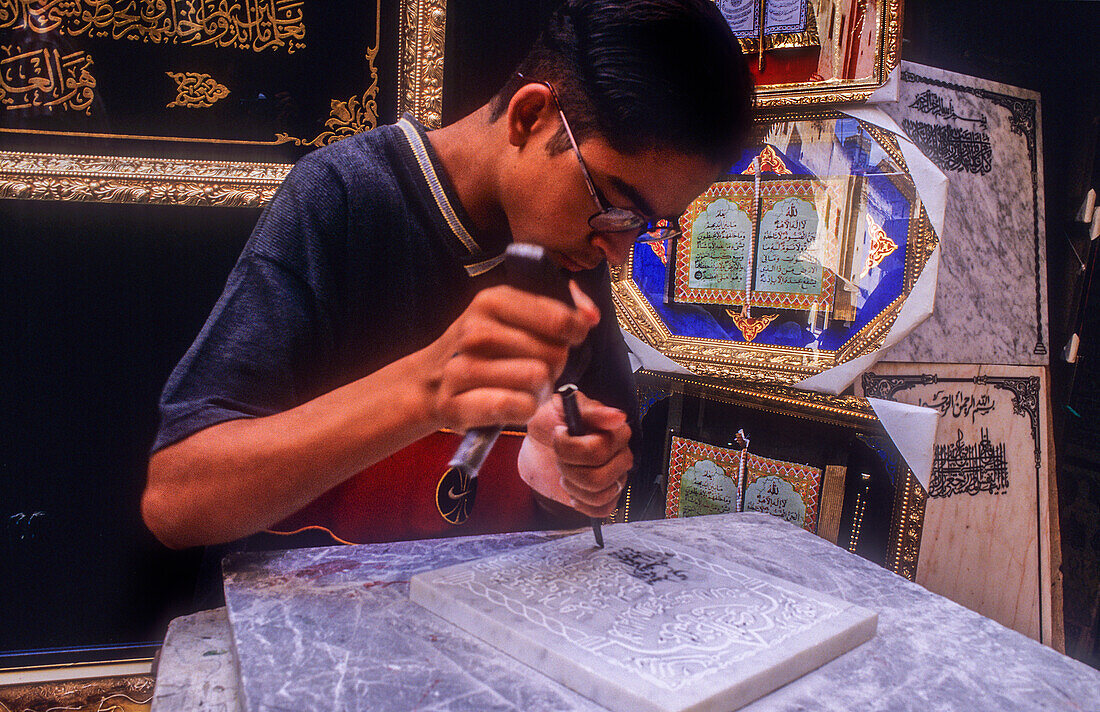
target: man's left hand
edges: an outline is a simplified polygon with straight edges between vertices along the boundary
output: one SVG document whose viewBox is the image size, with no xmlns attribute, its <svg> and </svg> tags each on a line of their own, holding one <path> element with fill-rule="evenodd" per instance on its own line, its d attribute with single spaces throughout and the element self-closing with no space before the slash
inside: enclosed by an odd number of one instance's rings
<svg viewBox="0 0 1100 712">
<path fill-rule="evenodd" d="M 522 479 L 538 493 L 591 517 L 606 517 L 613 511 L 633 463 L 633 456 L 629 446 L 631 430 L 624 412 L 594 400 L 578 392 L 576 397 L 586 434 L 574 437 L 568 434 L 561 398 L 558 394 L 543 403 L 528 424 L 528 432 L 519 455 L 518 467 Z"/>
</svg>

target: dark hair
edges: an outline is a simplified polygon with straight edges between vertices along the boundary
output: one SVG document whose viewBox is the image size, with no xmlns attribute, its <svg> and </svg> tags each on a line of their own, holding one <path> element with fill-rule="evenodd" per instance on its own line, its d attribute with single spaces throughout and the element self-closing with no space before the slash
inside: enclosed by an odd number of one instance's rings
<svg viewBox="0 0 1100 712">
<path fill-rule="evenodd" d="M 739 44 L 717 6 L 709 0 L 567 0 L 551 16 L 544 30 L 512 76 L 492 101 L 492 121 L 502 116 L 516 91 L 531 80 L 553 83 L 578 142 L 594 135 L 602 136 L 615 150 L 628 155 L 652 148 L 670 148 L 686 154 L 713 157 L 716 163 L 731 163 L 750 127 L 753 84 Z M 550 143 L 554 154 L 570 146 L 562 130 Z"/>
</svg>

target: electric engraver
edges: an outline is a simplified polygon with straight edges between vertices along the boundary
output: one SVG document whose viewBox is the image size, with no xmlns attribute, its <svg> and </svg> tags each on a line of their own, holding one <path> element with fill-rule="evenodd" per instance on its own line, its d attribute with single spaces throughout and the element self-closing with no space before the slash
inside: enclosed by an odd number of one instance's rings
<svg viewBox="0 0 1100 712">
<path fill-rule="evenodd" d="M 448 465 L 447 471 L 437 486 L 437 503 L 440 512 L 446 520 L 454 524 L 462 524 L 469 516 L 476 492 L 477 477 L 481 467 L 501 431 L 501 426 L 486 426 L 468 430 Z M 569 290 L 568 281 L 562 271 L 549 257 L 541 246 L 514 242 L 506 249 L 504 260 L 507 281 L 510 285 L 528 292 L 552 297 L 572 306 L 573 302 Z M 582 434 L 579 413 L 574 402 L 565 405 L 570 435 Z M 602 533 L 599 519 L 592 517 L 591 521 L 598 546 L 603 547 Z M 577 391 L 574 385 L 570 397 Z"/>
</svg>

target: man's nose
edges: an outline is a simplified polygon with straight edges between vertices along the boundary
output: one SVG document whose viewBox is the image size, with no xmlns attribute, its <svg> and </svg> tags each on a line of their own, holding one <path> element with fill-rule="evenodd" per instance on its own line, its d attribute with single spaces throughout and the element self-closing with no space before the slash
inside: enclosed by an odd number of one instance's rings
<svg viewBox="0 0 1100 712">
<path fill-rule="evenodd" d="M 593 243 L 604 255 L 609 264 L 613 266 L 622 265 L 626 260 L 630 247 L 634 241 L 633 233 L 599 233 L 593 237 Z"/>
</svg>

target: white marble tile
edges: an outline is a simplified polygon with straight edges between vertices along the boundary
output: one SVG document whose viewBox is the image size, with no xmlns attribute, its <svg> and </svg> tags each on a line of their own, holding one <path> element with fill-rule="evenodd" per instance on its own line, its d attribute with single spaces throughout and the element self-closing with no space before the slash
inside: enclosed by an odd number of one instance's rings
<svg viewBox="0 0 1100 712">
<path fill-rule="evenodd" d="M 900 70 L 900 97 L 898 103 L 880 105 L 950 179 L 934 314 L 883 356 L 884 360 L 932 363 L 1047 364 L 1049 358 L 1041 128 L 1039 95 L 1035 92 L 903 61 Z"/>
<path fill-rule="evenodd" d="M 742 706 L 820 666 L 873 637 L 877 623 L 876 613 L 692 548 L 629 528 L 618 528 L 606 549 L 596 549 L 584 534 L 412 576 L 409 586 L 412 600 L 522 662 L 614 711 L 731 710 Z"/>
</svg>

